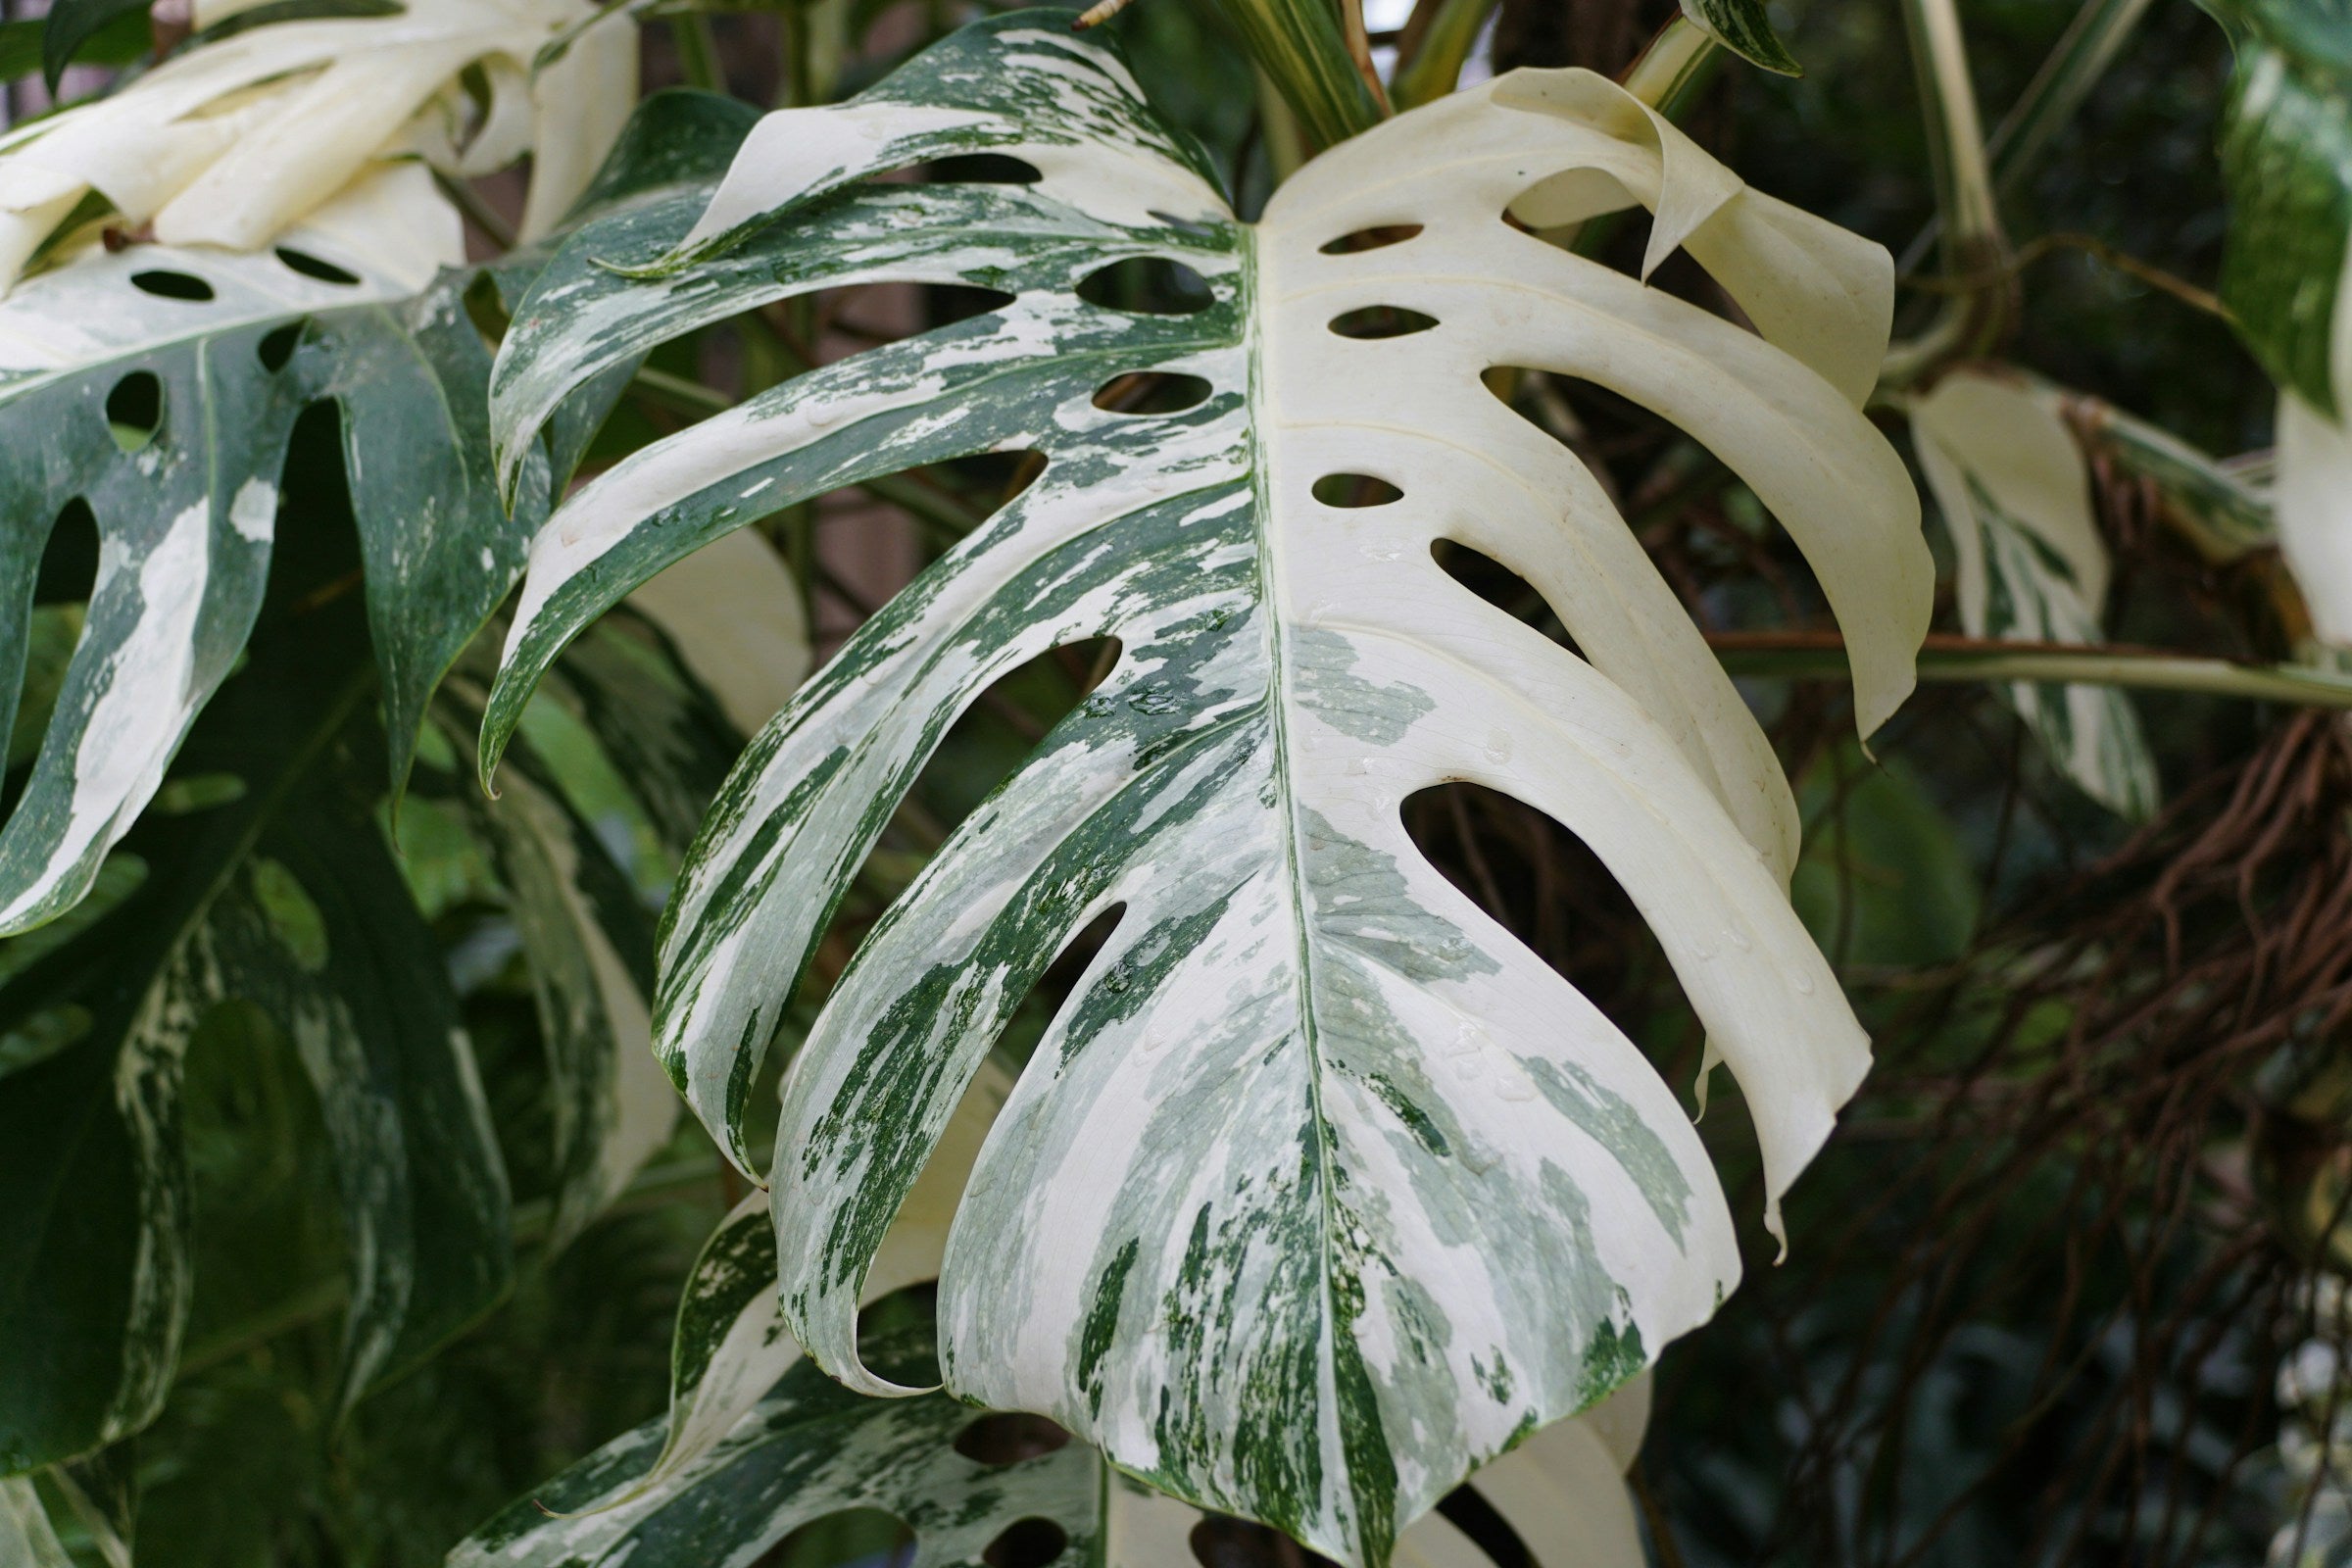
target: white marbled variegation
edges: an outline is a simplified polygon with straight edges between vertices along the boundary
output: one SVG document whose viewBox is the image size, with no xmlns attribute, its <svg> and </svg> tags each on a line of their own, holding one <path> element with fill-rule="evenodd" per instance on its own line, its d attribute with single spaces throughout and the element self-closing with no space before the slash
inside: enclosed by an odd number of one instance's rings
<svg viewBox="0 0 2352 1568">
<path fill-rule="evenodd" d="M 759 737 L 714 806 L 668 911 L 656 1034 L 688 1100 L 739 1160 L 753 1076 L 844 889 L 941 735 L 998 675 L 1061 643 L 1118 638 L 1110 675 L 965 822 L 865 939 L 790 1069 L 772 1185 L 786 1322 L 826 1371 L 868 1393 L 906 1393 L 858 1363 L 856 1311 L 885 1234 L 995 1037 L 1062 945 L 1107 910 L 1119 920 L 1039 1047 L 981 1153 L 941 1271 L 941 1363 L 956 1394 L 1054 1415 L 1153 1485 L 1366 1564 L 1476 1465 L 1598 1399 L 1713 1310 L 1740 1271 L 1727 1205 L 1686 1114 L 1632 1042 L 1420 858 L 1400 820 L 1412 793 L 1461 780 L 1514 794 L 1583 837 L 1647 918 L 1757 1120 L 1771 1214 L 1867 1067 L 1867 1042 L 1784 893 L 1797 827 L 1787 785 L 1738 694 L 1590 472 L 1485 391 L 1482 373 L 1511 366 L 1592 381 L 1659 413 L 1716 453 L 1788 525 L 1844 624 L 1866 731 L 1907 693 L 1933 579 L 1904 467 L 1858 410 L 1886 332 L 1892 270 L 1883 251 L 1750 190 L 1616 86 L 1584 72 L 1519 73 L 1397 119 L 1316 159 L 1242 225 L 1195 155 L 1156 122 L 1114 53 L 1036 12 L 974 24 L 849 105 L 771 116 L 705 214 L 650 209 L 582 232 L 519 312 L 493 382 L 501 443 L 518 453 L 564 392 L 681 330 L 767 301 L 855 279 L 953 280 L 1011 296 L 1001 309 L 816 370 L 626 461 L 579 492 L 542 530 L 486 729 L 488 764 L 563 643 L 666 563 L 779 508 L 863 479 L 977 451 L 1040 451 L 1042 474 L 874 616 Z M 1652 211 L 1651 266 L 1680 246 L 1708 267 L 1757 326 L 1752 332 L 1530 233 L 1633 204 Z M 1072 292 L 1097 268 L 1138 254 L 1191 267 L 1211 297 L 1192 315 L 1129 314 Z M 1494 556 L 1544 594 L 1584 658 L 1475 599 L 1433 561 L 1445 538 Z M 1028 162 L 1033 184 L 859 185 L 866 175 L 973 150 Z M 1165 415 L 1105 412 L 1096 390 L 1139 370 L 1199 377 L 1206 398 Z M 1312 492 L 1330 474 L 1373 476 L 1402 492 L 1385 507 L 1325 506 Z M 1333 324 L 1382 306 L 1435 319 L 1425 330 L 1366 341 Z"/>
<path fill-rule="evenodd" d="M 1945 376 L 1911 408 L 1913 445 L 1954 549 L 1957 607 L 1963 630 L 1973 637 L 2042 643 L 2102 643 L 2111 562 L 2093 514 L 2089 464 L 2059 407 L 2057 392 L 2013 373 L 1964 368 Z M 2155 763 L 2130 694 L 2110 685 L 2014 682 L 2003 694 L 2035 737 L 2053 766 L 2100 804 L 2130 820 L 2147 818 L 2160 803 Z"/>
</svg>

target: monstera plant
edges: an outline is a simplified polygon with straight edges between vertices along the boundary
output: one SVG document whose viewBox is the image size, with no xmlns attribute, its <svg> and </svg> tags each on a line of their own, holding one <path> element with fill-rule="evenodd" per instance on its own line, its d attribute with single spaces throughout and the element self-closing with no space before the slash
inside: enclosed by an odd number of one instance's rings
<svg viewBox="0 0 2352 1568">
<path fill-rule="evenodd" d="M 786 108 L 741 104 L 703 8 L 662 0 L 339 0 L 147 7 L 84 0 L 19 27 L 58 88 L 76 58 L 130 62 L 102 91 L 0 134 L 0 489 L 10 504 L 0 647 L 24 670 L 0 883 L 0 1561 L 130 1560 L 132 1438 L 166 1409 L 204 1298 L 180 1101 L 191 1056 L 299 1062 L 337 1195 L 333 1426 L 463 1334 L 670 1152 L 728 1201 L 683 1284 L 666 1414 L 612 1438 L 456 1546 L 453 1564 L 1229 1561 L 1641 1563 L 1632 1465 L 1660 1350 L 1709 1320 L 1740 1281 L 1742 1209 L 1787 1250 L 1782 1205 L 1870 1068 L 1871 1042 L 1796 899 L 1807 822 L 1741 675 L 1840 672 L 1864 742 L 1931 676 L 1992 681 L 2059 774 L 2128 820 L 2161 806 L 2135 686 L 2352 706 L 2335 673 L 2103 650 L 2112 577 L 2093 484 L 2120 466 L 2225 560 L 2269 548 L 2272 496 L 2169 437 L 1999 362 L 2013 262 L 1950 0 L 1911 6 L 1952 287 L 1901 343 L 1889 250 L 1745 183 L 1674 118 L 1722 54 L 1796 69 L 1754 4 L 1690 5 L 1622 79 L 1572 66 L 1462 77 L 1492 5 L 1428 0 L 1379 56 L 1355 0 L 1226 0 L 1259 86 L 1254 192 L 1151 93 L 1145 54 L 1060 9 L 979 14 L 862 76 L 842 64 L 873 18 L 822 0 L 779 12 Z M 2351 141 L 2325 24 L 2285 0 L 2230 18 L 2244 56 L 2227 154 L 2242 184 L 2292 164 L 2293 198 L 2257 204 L 2225 294 L 2284 391 L 2276 522 L 2317 637 L 2340 637 L 2347 179 L 2283 122 Z M 1551 821 L 1589 851 L 1592 897 L 1623 896 L 1704 1033 L 1695 1096 L 1727 1065 L 1753 1129 L 1756 1174 L 1736 1200 L 1642 1033 L 1546 961 L 1410 829 L 1419 801 L 1472 785 Z M 1568 383 L 1648 421 L 1792 543 L 1825 617 L 1814 641 L 1740 650 L 1645 548 L 1655 498 L 1619 494 L 1586 430 L 1542 401 Z M 920 521 L 929 547 L 867 602 L 812 518 L 845 496 Z M 472 1046 L 505 964 L 546 1066 L 502 1101 Z M 2139 8 L 2094 4 L 2011 146 L 2072 106 Z M 1959 643 L 1930 641 L 1938 577 L 1898 420 L 1949 540 Z M 653 21 L 700 88 L 638 98 L 638 26 Z M 811 603 L 856 612 L 813 673 Z M 994 712 L 1019 741 L 991 766 L 971 735 Z M 880 300 L 883 329 L 814 308 Z"/>
</svg>

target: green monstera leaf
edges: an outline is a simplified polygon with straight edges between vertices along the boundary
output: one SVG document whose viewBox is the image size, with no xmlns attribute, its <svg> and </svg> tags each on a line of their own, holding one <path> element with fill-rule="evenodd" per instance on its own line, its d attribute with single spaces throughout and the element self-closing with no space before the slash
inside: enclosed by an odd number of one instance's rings
<svg viewBox="0 0 2352 1568">
<path fill-rule="evenodd" d="M 1786 783 L 1740 697 L 1590 472 L 1480 384 L 1498 366 L 1587 378 L 1673 418 L 1735 468 L 1797 538 L 1845 627 L 1866 730 L 1903 699 L 1930 607 L 1931 569 L 1903 465 L 1860 413 L 1886 341 L 1891 268 L 1881 250 L 1749 189 L 1615 85 L 1584 72 L 1519 73 L 1399 118 L 1324 155 L 1280 189 L 1257 224 L 1237 221 L 1199 153 L 1155 118 L 1116 54 L 1037 12 L 977 23 L 845 106 L 771 115 L 710 201 L 648 204 L 571 240 L 518 310 L 494 377 L 494 424 L 510 465 L 571 391 L 687 329 L 815 288 L 878 281 L 956 283 L 1011 297 L 994 311 L 821 368 L 617 464 L 542 527 L 488 721 L 489 763 L 559 648 L 666 564 L 783 506 L 869 477 L 980 451 L 1040 452 L 1040 475 L 867 622 L 754 743 L 715 805 L 666 915 L 657 1039 L 691 1104 L 748 1168 L 742 1120 L 760 1059 L 858 863 L 945 731 L 997 676 L 1063 642 L 1118 638 L 1110 675 L 967 820 L 863 942 L 789 1070 L 773 1186 L 785 1321 L 818 1365 L 865 1393 L 907 1393 L 858 1358 L 856 1310 L 873 1256 L 995 1036 L 1074 933 L 1120 912 L 990 1134 L 945 1253 L 940 1359 L 950 1391 L 983 1404 L 1047 1412 L 1153 1486 L 1365 1563 L 1479 1463 L 1601 1397 L 1712 1310 L 1740 1273 L 1728 1206 L 1684 1110 L 1626 1036 L 1447 883 L 1400 825 L 1407 796 L 1457 779 L 1511 792 L 1585 837 L 1649 919 L 1755 1115 L 1774 1207 L 1867 1067 L 1867 1043 L 1785 894 L 1798 830 Z M 1649 262 L 1686 249 L 1741 304 L 1752 332 L 1540 237 L 1632 205 L 1654 214 Z M 1515 568 L 1550 601 L 1583 658 L 1483 604 L 1433 562 L 1448 538 Z M 1193 272 L 1199 310 L 1153 315 L 1094 303 L 1090 277 L 1133 260 Z M 873 175 L 980 151 L 1030 165 L 1029 183 L 880 183 Z M 1131 374 L 1165 376 L 1188 395 L 1135 414 L 1098 393 Z"/>
<path fill-rule="evenodd" d="M 381 777 L 353 778 L 352 733 L 364 735 L 365 649 L 356 663 L 313 638 L 300 675 L 245 675 L 207 713 L 182 758 L 220 803 L 176 815 L 151 813 L 113 863 L 130 882 L 87 927 L 27 961 L 0 990 L 0 1023 L 51 1037 L 54 1049 L 0 1080 L 6 1218 L 0 1232 L 0 1468 L 13 1471 L 69 1457 L 136 1430 L 155 1414 L 171 1382 L 192 1284 L 178 1093 L 183 1055 L 210 1012 L 232 999 L 260 1007 L 298 1054 L 318 1095 L 342 1186 L 352 1270 L 343 1397 L 430 1349 L 497 1299 L 510 1273 L 507 1186 L 437 944 L 408 900 L 396 863 L 368 812 Z"/>
</svg>

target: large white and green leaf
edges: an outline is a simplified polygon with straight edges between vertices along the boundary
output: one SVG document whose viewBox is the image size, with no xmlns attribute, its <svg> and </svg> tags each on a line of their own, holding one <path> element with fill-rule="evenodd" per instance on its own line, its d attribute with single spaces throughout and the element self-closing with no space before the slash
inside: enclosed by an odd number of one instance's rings
<svg viewBox="0 0 2352 1568">
<path fill-rule="evenodd" d="M 2280 547 L 2303 591 L 2319 637 L 2340 647 L 2352 642 L 2352 498 L 2343 481 L 2352 471 L 2352 5 L 2345 0 L 2201 0 L 2230 32 L 2237 62 L 2221 147 L 2233 211 L 2220 290 L 2241 334 L 2278 386 L 2277 521 Z"/>
<path fill-rule="evenodd" d="M 2352 368 L 2339 361 L 2347 335 L 2346 270 L 2352 263 L 2352 5 L 2345 0 L 2200 0 L 2229 31 L 2236 54 L 2236 70 L 2222 137 L 2222 153 L 2232 208 L 2220 292 L 2241 333 L 2280 387 L 2326 416 L 2352 415 Z"/>
<path fill-rule="evenodd" d="M 663 1424 L 657 1420 L 624 1435 L 491 1521 L 450 1555 L 451 1568 L 700 1567 L 712 1562 L 752 1562 L 795 1533 L 880 1513 L 911 1536 L 910 1563 L 925 1568 L 1017 1560 L 1045 1564 L 1109 1563 L 1119 1568 L 1182 1568 L 1200 1561 L 1201 1531 L 1218 1528 L 1201 1509 L 1152 1492 L 1048 1424 L 978 1411 L 937 1394 L 904 1401 L 860 1398 L 788 1356 L 780 1376 L 688 1464 L 664 1470 Z M 1646 1560 L 1623 1477 L 1647 1416 L 1645 1384 L 1579 1420 L 1551 1428 L 1479 1472 L 1467 1487 L 1524 1550 L 1482 1546 L 1445 1514 L 1431 1514 L 1404 1532 L 1394 1560 L 1410 1568 L 1479 1568 L 1500 1560 L 1546 1568 L 1642 1568 Z M 928 1359 L 920 1322 L 904 1322 L 870 1336 L 868 1358 L 919 1377 Z M 1294 1560 L 1243 1535 L 1224 1535 L 1217 1561 Z M 842 1537 L 839 1562 L 891 1546 L 890 1532 Z M 911 1303 L 885 1299 L 881 1310 L 912 1317 Z"/>
<path fill-rule="evenodd" d="M 269 572 L 280 468 L 295 421 L 321 399 L 337 405 L 386 718 L 392 783 L 405 781 L 432 690 L 519 576 L 527 539 L 548 506 L 547 453 L 519 454 L 520 489 L 511 515 L 493 485 L 484 405 L 490 356 L 468 315 L 459 218 L 413 164 L 370 176 L 266 256 L 152 246 L 82 254 L 0 301 L 0 497 L 24 521 L 0 564 L 13 587 L 0 607 L 0 721 L 14 712 L 27 646 L 32 584 L 53 527 L 74 501 L 86 504 L 100 533 L 99 582 L 37 764 L 0 839 L 0 932 L 24 930 L 71 906 L 158 787 L 174 749 L 244 645 Z M 749 129 L 752 112 L 711 95 L 670 92 L 647 102 L 582 198 L 582 217 L 652 199 L 680 184 L 705 190 Z M 626 368 L 570 397 L 549 420 L 547 451 L 568 470 L 629 377 Z M 528 249 L 492 266 L 489 282 L 512 305 L 547 253 Z"/>
<path fill-rule="evenodd" d="M 0 839 L 0 932 L 24 931 L 72 906 L 154 794 L 177 746 L 245 645 L 269 575 L 286 444 L 302 412 L 320 397 L 338 402 L 368 577 L 368 600 L 402 766 L 431 687 L 515 576 L 534 511 L 507 517 L 488 482 L 486 433 L 468 407 L 486 377 L 489 354 L 457 305 L 455 279 L 434 285 L 436 269 L 462 258 L 456 214 L 413 166 L 372 177 L 289 240 L 284 256 L 240 257 L 154 246 L 84 256 L 15 290 L 0 306 L 0 498 L 19 520 L 1 567 L 9 583 L 0 616 L 0 716 L 14 712 L 34 581 L 54 527 L 79 501 L 98 534 L 97 575 L 85 622 L 37 762 Z"/>
<path fill-rule="evenodd" d="M 494 376 L 494 428 L 514 455 L 565 395 L 684 330 L 807 290 L 867 280 L 958 283 L 1012 296 L 1001 309 L 818 369 L 627 460 L 582 490 L 542 528 L 485 736 L 491 762 L 542 669 L 580 627 L 673 560 L 778 508 L 882 473 L 992 449 L 1042 452 L 1042 475 L 869 621 L 756 741 L 715 807 L 667 914 L 657 1032 L 674 1077 L 739 1161 L 748 1088 L 838 900 L 942 733 L 996 676 L 1062 642 L 1117 637 L 1111 675 L 960 828 L 854 958 L 789 1073 L 774 1186 L 786 1320 L 819 1365 L 868 1392 L 903 1392 L 857 1360 L 855 1309 L 876 1248 L 991 1042 L 1059 948 L 1100 914 L 1122 911 L 992 1132 L 946 1254 L 941 1359 L 952 1391 L 986 1404 L 1048 1411 L 1156 1486 L 1366 1562 L 1480 1461 L 1602 1396 L 1712 1309 L 1739 1273 L 1725 1199 L 1675 1098 L 1617 1028 L 1446 883 L 1402 832 L 1404 798 L 1455 779 L 1512 792 L 1584 836 L 1642 908 L 1755 1111 L 1774 1207 L 1867 1066 L 1866 1043 L 1783 891 L 1796 837 L 1789 795 L 1753 719 L 1590 472 L 1484 391 L 1483 371 L 1513 365 L 1592 380 L 1689 428 L 1765 499 L 1812 561 L 1854 652 L 1858 716 L 1874 728 L 1907 693 L 1932 577 L 1902 465 L 1858 412 L 1884 345 L 1891 278 L 1884 252 L 1748 189 L 1620 89 L 1584 72 L 1518 74 L 1397 119 L 1308 165 L 1250 226 L 1236 221 L 1197 155 L 1153 118 L 1117 56 L 1036 12 L 975 24 L 846 106 L 770 116 L 707 207 L 650 204 L 573 239 L 522 306 Z M 1527 233 L 1636 204 L 1656 214 L 1649 263 L 1689 250 L 1757 323 L 1753 332 Z M 1557 610 L 1583 659 L 1473 599 L 1430 556 L 1448 537 L 1520 571 Z M 1192 315 L 1145 315 L 1090 304 L 1077 285 L 1129 257 L 1189 267 L 1208 297 Z M 1034 166 L 1030 184 L 867 182 L 909 164 L 986 150 Z M 1138 371 L 1194 377 L 1201 398 L 1172 413 L 1112 413 L 1096 392 Z M 1328 475 L 1383 480 L 1402 498 L 1356 509 L 1314 499 Z M 1403 336 L 1346 335 L 1380 312 Z"/>
<path fill-rule="evenodd" d="M 187 1189 L 178 1102 L 184 1053 L 210 1012 L 231 1000 L 259 1007 L 296 1051 L 318 1096 L 340 1191 L 352 1292 L 341 1385 L 346 1400 L 433 1348 L 496 1300 L 511 1272 L 507 1185 L 438 947 L 412 905 L 370 811 L 381 761 L 367 745 L 365 634 L 328 618 L 298 626 L 300 658 L 281 636 L 254 656 L 270 674 L 241 676 L 205 713 L 181 758 L 184 777 L 205 782 L 210 807 L 142 822 L 118 855 L 140 873 L 84 931 L 38 954 L 0 988 L 0 1027 L 48 1038 L 48 1053 L 8 1074 L 0 1101 L 0 1467 L 9 1473 L 71 1457 L 135 1431 L 155 1414 L 172 1381 L 190 1295 Z M 358 743 L 359 775 L 340 749 Z"/>
<path fill-rule="evenodd" d="M 2105 641 L 2104 611 L 2111 564 L 2092 511 L 2089 466 L 2052 389 L 2036 387 L 2010 373 L 1963 369 L 1948 374 L 1911 408 L 1913 443 L 1956 554 L 1956 600 L 1963 629 L 1972 638 L 2087 645 Z M 2016 682 L 2003 691 L 2056 768 L 2100 804 L 2130 820 L 2144 819 L 2158 805 L 2156 766 L 2128 694 L 2109 686 Z"/>
</svg>

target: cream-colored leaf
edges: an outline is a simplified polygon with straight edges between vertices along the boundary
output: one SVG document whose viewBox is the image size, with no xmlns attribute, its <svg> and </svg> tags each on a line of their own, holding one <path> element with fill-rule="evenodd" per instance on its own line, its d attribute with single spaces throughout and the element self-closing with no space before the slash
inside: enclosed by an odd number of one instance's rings
<svg viewBox="0 0 2352 1568">
<path fill-rule="evenodd" d="M 314 19 L 253 27 L 179 55 L 111 94 L 0 135 L 0 287 L 14 282 L 35 252 L 88 192 L 104 197 L 125 226 L 149 225 L 164 243 L 254 249 L 268 244 L 385 158 L 418 153 L 459 173 L 482 172 L 483 155 L 494 150 L 504 162 L 527 148 L 541 149 L 551 183 L 529 214 L 541 229 L 578 195 L 634 103 L 634 33 L 625 18 L 592 29 L 570 64 L 532 83 L 526 70 L 541 44 L 593 11 L 591 0 L 411 0 L 398 16 Z M 454 86 L 461 72 L 479 63 L 493 90 L 491 105 L 479 112 Z M 206 15 L 225 16 L 242 7 L 215 5 Z"/>
<path fill-rule="evenodd" d="M 2351 421 L 2332 421 L 2288 391 L 2279 396 L 2277 426 L 2278 469 L 2274 489 L 2275 517 L 2281 552 L 2301 591 L 2317 636 L 2333 647 L 2352 648 L 2352 432 Z"/>
</svg>

